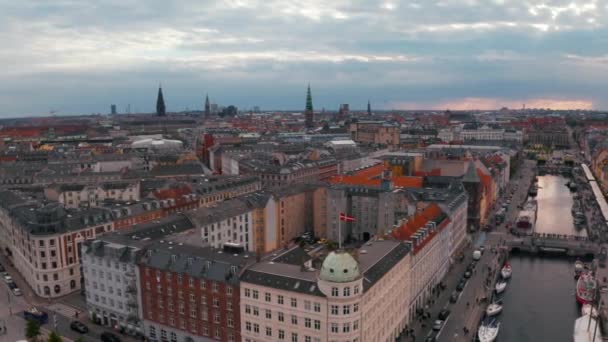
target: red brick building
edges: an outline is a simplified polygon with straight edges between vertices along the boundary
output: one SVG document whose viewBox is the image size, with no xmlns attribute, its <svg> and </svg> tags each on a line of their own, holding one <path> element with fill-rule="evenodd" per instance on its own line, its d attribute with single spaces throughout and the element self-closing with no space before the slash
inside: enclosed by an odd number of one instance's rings
<svg viewBox="0 0 608 342">
<path fill-rule="evenodd" d="M 254 257 L 237 245 L 225 246 L 223 250 L 170 243 L 159 243 L 149 248 L 139 263 L 141 297 L 143 314 L 146 329 L 145 334 L 151 341 L 167 341 L 174 342 L 215 340 L 224 342 L 241 341 L 239 309 L 239 276 L 246 266 L 255 261 Z"/>
</svg>

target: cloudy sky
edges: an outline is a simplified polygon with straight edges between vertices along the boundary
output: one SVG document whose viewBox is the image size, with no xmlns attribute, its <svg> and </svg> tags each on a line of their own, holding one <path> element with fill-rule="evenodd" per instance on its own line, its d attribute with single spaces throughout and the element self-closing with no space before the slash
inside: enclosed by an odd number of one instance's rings
<svg viewBox="0 0 608 342">
<path fill-rule="evenodd" d="M 608 109 L 608 2 L 604 0 L 349 0 L 175 0 L 113 0 L 97 1 L 75 0 L 31 1 L 0 0 L 0 116 L 47 115 L 52 110 L 58 114 L 107 113 L 112 102 L 123 112 L 129 103 L 132 111 L 153 112 L 158 84 L 162 83 L 168 110 L 201 109 L 206 92 L 213 102 L 247 108 L 257 105 L 264 109 L 300 109 L 304 107 L 306 84 L 311 83 L 315 108 L 337 109 L 340 103 L 349 103 L 352 108 L 363 108 L 369 98 L 376 109 L 466 108 L 533 107 Z"/>
</svg>

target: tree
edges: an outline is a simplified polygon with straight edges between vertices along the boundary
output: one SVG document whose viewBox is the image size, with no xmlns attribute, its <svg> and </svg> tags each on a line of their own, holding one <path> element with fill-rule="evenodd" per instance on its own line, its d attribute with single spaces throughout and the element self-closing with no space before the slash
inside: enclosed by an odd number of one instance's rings
<svg viewBox="0 0 608 342">
<path fill-rule="evenodd" d="M 62 338 L 54 331 L 50 333 L 48 340 L 48 342 L 63 342 Z"/>
<path fill-rule="evenodd" d="M 233 105 L 229 105 L 229 106 L 223 109 L 218 115 L 221 117 L 232 116 L 236 116 L 238 112 L 238 108 Z"/>
<path fill-rule="evenodd" d="M 31 341 L 37 341 L 38 337 L 41 335 L 40 328 L 40 324 L 36 321 L 32 320 L 28 320 L 26 326 L 25 336 Z"/>
</svg>

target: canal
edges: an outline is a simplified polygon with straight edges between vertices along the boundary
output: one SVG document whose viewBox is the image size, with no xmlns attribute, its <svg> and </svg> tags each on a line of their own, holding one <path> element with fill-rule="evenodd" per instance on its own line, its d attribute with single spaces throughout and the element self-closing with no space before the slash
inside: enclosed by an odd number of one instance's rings
<svg viewBox="0 0 608 342">
<path fill-rule="evenodd" d="M 573 275 L 573 264 L 576 259 L 563 256 L 532 256 L 524 254 L 512 254 L 509 259 L 513 270 L 513 275 L 503 296 L 504 308 L 500 318 L 501 324 L 500 341 L 534 342 L 541 341 L 564 342 L 572 341 L 573 323 L 580 315 L 580 310 L 574 297 L 575 283 Z M 560 176 L 547 175 L 538 177 L 538 212 L 535 232 L 575 235 L 586 235 L 584 231 L 578 231 L 574 228 L 571 210 L 573 200 L 572 194 L 566 186 L 568 179 Z"/>
</svg>

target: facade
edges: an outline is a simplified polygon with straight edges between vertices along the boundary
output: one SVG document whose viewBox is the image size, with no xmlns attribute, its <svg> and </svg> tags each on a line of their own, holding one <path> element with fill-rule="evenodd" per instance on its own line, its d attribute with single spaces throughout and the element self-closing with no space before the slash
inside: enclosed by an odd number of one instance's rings
<svg viewBox="0 0 608 342">
<path fill-rule="evenodd" d="M 240 197 L 239 199 L 245 202 L 252 210 L 252 240 L 254 243 L 254 251 L 259 254 L 268 253 L 278 248 L 278 231 L 279 231 L 277 218 L 278 206 L 276 198 L 267 192 L 258 192 Z"/>
<path fill-rule="evenodd" d="M 245 174 L 254 175 L 258 177 L 262 183 L 262 187 L 281 187 L 304 183 L 312 183 L 320 181 L 325 181 L 338 174 L 338 161 L 333 158 L 327 158 L 314 161 L 289 162 L 282 165 L 271 165 L 268 161 L 256 160 L 243 160 L 240 164 L 240 171 Z"/>
<path fill-rule="evenodd" d="M 146 337 L 151 341 L 179 341 L 190 342 L 217 341 L 232 342 L 241 341 L 240 300 L 239 277 L 245 267 L 255 261 L 255 256 L 244 251 L 242 247 L 225 245 L 223 249 L 204 248 L 185 245 L 170 245 L 166 243 L 159 243 L 147 248 L 139 263 L 140 288 Z"/>
<path fill-rule="evenodd" d="M 2 230 L 2 248 L 6 251 L 15 267 L 38 296 L 45 298 L 54 298 L 63 296 L 80 290 L 82 281 L 80 266 L 80 256 L 81 245 L 85 240 L 93 239 L 98 235 L 113 230 L 111 211 L 97 208 L 82 210 L 68 210 L 56 202 L 44 205 L 40 203 L 26 201 L 10 191 L 0 192 L 1 219 L 0 226 Z"/>
<path fill-rule="evenodd" d="M 108 200 L 122 202 L 132 202 L 140 200 L 140 188 L 138 180 L 131 182 L 108 182 L 94 185 L 76 184 L 62 184 L 51 186 L 45 188 L 45 194 L 48 199 L 60 202 L 67 208 L 92 207 L 97 207 L 102 206 L 104 201 Z"/>
<path fill-rule="evenodd" d="M 378 121 L 363 121 L 357 122 L 350 123 L 348 129 L 351 135 L 351 139 L 358 143 L 390 146 L 394 147 L 400 145 L 400 135 L 401 133 L 399 125 Z"/>
<path fill-rule="evenodd" d="M 564 127 L 541 127 L 537 128 L 531 128 L 525 130 L 525 141 L 530 145 L 541 145 L 547 147 L 568 148 L 570 145 L 570 136 L 567 129 Z"/>
<path fill-rule="evenodd" d="M 522 143 L 524 136 L 522 131 L 514 130 L 509 130 L 501 128 L 493 128 L 486 125 L 479 127 L 473 124 L 466 124 L 440 130 L 438 134 L 438 138 L 445 142 L 464 141 L 512 141 Z"/>
<path fill-rule="evenodd" d="M 203 245 L 220 248 L 227 243 L 234 243 L 241 244 L 248 251 L 255 251 L 255 244 L 253 236 L 253 209 L 244 202 L 238 199 L 232 199 L 212 207 L 204 208 L 187 212 L 186 214 L 198 229 L 199 228 Z"/>
<path fill-rule="evenodd" d="M 319 342 L 324 341 L 381 341 L 394 340 L 409 323 L 408 313 L 411 258 L 409 245 L 396 241 L 375 241 L 354 252 L 356 258 L 345 251 L 332 252 L 323 260 L 319 271 L 314 268 L 315 260 L 311 260 L 297 247 L 269 260 L 258 263 L 245 270 L 241 279 L 241 327 L 242 337 L 245 342 L 282 340 Z"/>
<path fill-rule="evenodd" d="M 226 176 L 207 177 L 207 181 L 203 182 L 195 187 L 194 191 L 200 198 L 200 206 L 210 206 L 216 203 L 261 190 L 262 185 L 259 179 L 254 176 L 238 176 L 234 177 Z"/>
</svg>

